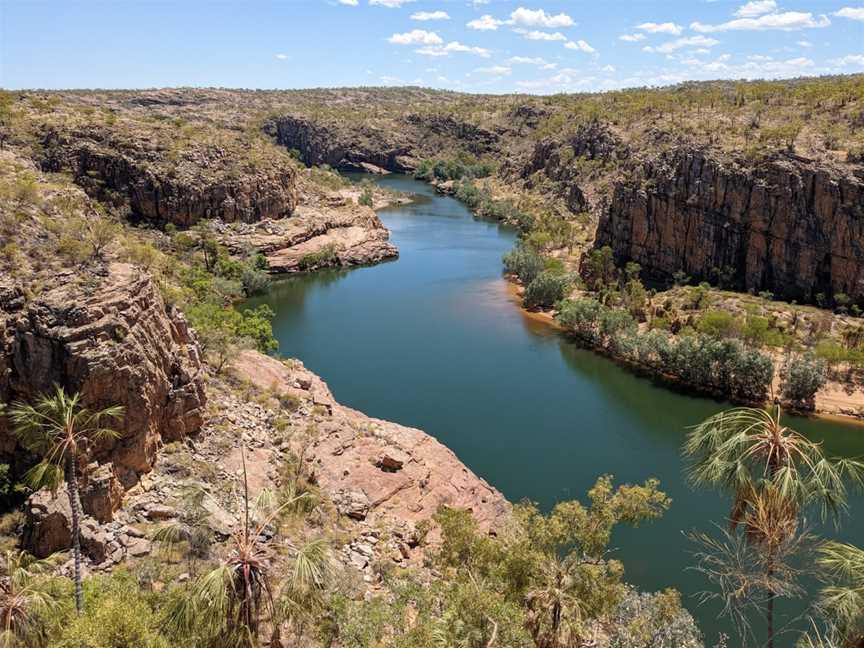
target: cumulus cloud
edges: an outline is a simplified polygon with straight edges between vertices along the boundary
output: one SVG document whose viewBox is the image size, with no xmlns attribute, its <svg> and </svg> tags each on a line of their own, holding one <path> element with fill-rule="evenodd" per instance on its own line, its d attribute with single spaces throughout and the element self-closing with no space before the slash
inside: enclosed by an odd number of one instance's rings
<svg viewBox="0 0 864 648">
<path fill-rule="evenodd" d="M 642 51 L 668 54 L 684 47 L 696 47 L 709 48 L 719 44 L 718 40 L 699 35 L 695 36 L 681 38 L 664 43 L 658 46 L 645 46 Z"/>
<path fill-rule="evenodd" d="M 761 16 L 761 15 L 775 12 L 777 8 L 777 4 L 775 0 L 753 0 L 743 5 L 736 11 L 734 15 L 740 18 L 751 18 Z"/>
<path fill-rule="evenodd" d="M 547 61 L 541 57 L 535 57 L 513 56 L 507 60 L 507 63 L 514 64 L 525 64 L 534 65 L 542 69 L 554 69 L 558 65 L 555 63 Z"/>
<path fill-rule="evenodd" d="M 416 0 L 369 0 L 369 4 L 373 6 L 380 6 L 388 8 L 399 8 L 403 5 L 414 1 Z"/>
<path fill-rule="evenodd" d="M 358 6 L 359 2 L 359 0 L 338 0 L 339 4 L 349 6 Z"/>
<path fill-rule="evenodd" d="M 636 29 L 650 33 L 662 33 L 676 36 L 682 34 L 683 27 L 671 22 L 659 23 L 648 22 L 637 25 Z"/>
<path fill-rule="evenodd" d="M 555 15 L 547 14 L 543 9 L 531 10 L 523 7 L 519 7 L 511 13 L 508 23 L 528 27 L 541 27 L 551 29 L 573 26 L 575 24 L 573 20 L 569 15 L 562 13 Z"/>
<path fill-rule="evenodd" d="M 857 8 L 849 7 L 845 7 L 833 13 L 833 15 L 846 18 L 855 20 L 864 21 L 864 7 Z"/>
<path fill-rule="evenodd" d="M 417 29 L 411 31 L 399 34 L 394 34 L 387 39 L 391 44 L 408 45 L 420 44 L 425 45 L 438 45 L 443 43 L 443 39 L 434 32 Z"/>
<path fill-rule="evenodd" d="M 512 70 L 510 67 L 499 65 L 492 65 L 494 66 L 476 68 L 473 72 L 475 73 L 499 76 L 507 75 L 511 74 Z"/>
<path fill-rule="evenodd" d="M 619 36 L 619 39 L 626 42 L 636 42 L 641 41 L 646 39 L 646 35 L 639 33 L 634 34 L 626 34 Z"/>
<path fill-rule="evenodd" d="M 796 44 L 804 48 L 809 48 L 813 46 L 813 43 L 809 41 L 805 40 L 798 40 L 800 41 L 796 41 Z"/>
<path fill-rule="evenodd" d="M 593 53 L 597 51 L 592 47 L 585 41 L 580 39 L 576 41 L 569 41 L 564 44 L 566 48 L 580 51 L 588 53 Z"/>
<path fill-rule="evenodd" d="M 523 35 L 523 37 L 529 40 L 548 41 L 566 41 L 567 39 L 562 33 L 558 32 L 551 33 L 535 30 L 530 31 L 522 29 L 516 29 L 515 31 Z"/>
<path fill-rule="evenodd" d="M 504 21 L 498 20 L 494 18 L 490 15 L 486 14 L 477 19 L 468 22 L 466 26 L 471 29 L 484 31 L 487 30 L 497 30 L 500 25 L 504 24 Z"/>
<path fill-rule="evenodd" d="M 479 47 L 474 47 L 463 44 L 457 41 L 452 41 L 444 45 L 425 47 L 415 50 L 419 54 L 428 56 L 439 57 L 447 56 L 452 53 L 470 53 L 487 59 L 490 55 L 489 50 Z"/>
<path fill-rule="evenodd" d="M 602 72 L 613 73 L 615 72 L 615 67 L 611 65 L 607 65 L 601 68 Z"/>
<path fill-rule="evenodd" d="M 413 13 L 410 17 L 412 20 L 419 21 L 449 20 L 450 16 L 447 12 L 438 10 L 439 11 L 421 11 Z"/>
<path fill-rule="evenodd" d="M 844 67 L 851 66 L 864 67 L 864 53 L 859 55 L 847 55 L 841 58 L 831 60 L 830 63 L 837 66 Z"/>
<path fill-rule="evenodd" d="M 771 30 L 793 31 L 808 28 L 817 28 L 828 27 L 831 23 L 827 16 L 823 15 L 816 17 L 810 12 L 803 12 L 789 11 L 789 12 L 765 14 L 757 18 L 741 18 L 715 25 L 711 25 L 695 22 L 690 25 L 693 30 L 702 33 L 709 33 L 736 30 L 754 30 L 758 31 Z"/>
<path fill-rule="evenodd" d="M 281 53 L 277 53 L 276 55 L 275 53 L 275 58 L 279 60 L 286 60 L 289 58 L 287 54 Z"/>
</svg>

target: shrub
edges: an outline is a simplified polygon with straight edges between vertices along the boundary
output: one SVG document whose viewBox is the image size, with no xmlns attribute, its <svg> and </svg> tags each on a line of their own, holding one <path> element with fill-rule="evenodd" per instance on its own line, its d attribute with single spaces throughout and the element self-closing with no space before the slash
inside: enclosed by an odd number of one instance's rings
<svg viewBox="0 0 864 648">
<path fill-rule="evenodd" d="M 338 253 L 334 244 L 329 244 L 318 251 L 304 255 L 300 260 L 298 266 L 301 271 L 306 271 L 328 266 L 337 265 L 339 261 Z"/>
<path fill-rule="evenodd" d="M 543 257 L 532 248 L 524 243 L 519 241 L 512 251 L 503 256 L 503 263 L 506 272 L 517 276 L 524 285 L 529 286 L 540 274 L 544 270 L 545 264 Z"/>
<path fill-rule="evenodd" d="M 812 409 L 815 405 L 814 401 L 816 392 L 824 385 L 827 379 L 827 363 L 822 359 L 812 354 L 794 356 L 787 364 L 785 377 L 782 388 L 783 397 L 798 407 Z"/>
<path fill-rule="evenodd" d="M 696 330 L 701 333 L 718 339 L 730 337 L 737 335 L 739 326 L 737 321 L 728 311 L 718 310 L 710 310 L 702 314 L 696 324 Z"/>
<path fill-rule="evenodd" d="M 527 287 L 523 301 L 526 308 L 550 307 L 565 297 L 571 284 L 569 276 L 558 272 L 546 270 L 540 273 Z"/>
</svg>

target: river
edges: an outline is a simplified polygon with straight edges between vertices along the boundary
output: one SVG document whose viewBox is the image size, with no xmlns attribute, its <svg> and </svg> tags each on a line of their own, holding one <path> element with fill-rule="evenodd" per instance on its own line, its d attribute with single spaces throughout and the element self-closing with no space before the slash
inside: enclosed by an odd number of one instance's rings
<svg viewBox="0 0 864 648">
<path fill-rule="evenodd" d="M 375 179 L 384 186 L 417 194 L 418 201 L 378 212 L 400 250 L 400 259 L 371 267 L 325 271 L 275 281 L 267 294 L 251 302 L 268 304 L 275 310 L 274 331 L 282 355 L 298 358 L 326 380 L 338 401 L 369 415 L 422 429 L 452 449 L 464 463 L 514 501 L 528 498 L 547 510 L 562 499 L 581 498 L 601 474 L 613 474 L 617 482 L 639 482 L 655 476 L 674 502 L 665 517 L 635 529 L 621 528 L 614 534 L 611 556 L 623 560 L 628 581 L 645 590 L 676 587 L 705 633 L 708 647 L 722 630 L 732 634 L 728 622 L 716 619 L 716 605 L 699 605 L 695 594 L 709 587 L 701 575 L 691 570 L 693 547 L 684 532 L 723 522 L 729 501 L 713 491 L 692 491 L 685 481 L 681 447 L 686 428 L 729 405 L 720 402 L 678 394 L 625 371 L 607 359 L 581 349 L 551 327 L 528 317 L 516 306 L 501 273 L 501 258 L 517 239 L 513 229 L 477 219 L 458 201 L 435 194 L 429 185 L 395 174 Z M 794 427 L 824 442 L 830 454 L 864 455 L 864 430 L 857 426 L 793 418 Z M 836 537 L 864 543 L 864 507 L 864 499 L 856 495 Z M 803 604 L 780 602 L 779 616 L 800 612 Z"/>
</svg>

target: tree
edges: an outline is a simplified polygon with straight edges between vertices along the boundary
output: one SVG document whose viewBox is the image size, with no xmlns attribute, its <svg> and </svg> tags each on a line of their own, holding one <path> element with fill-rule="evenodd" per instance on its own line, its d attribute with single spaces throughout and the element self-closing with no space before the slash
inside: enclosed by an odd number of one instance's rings
<svg viewBox="0 0 864 648">
<path fill-rule="evenodd" d="M 273 551 L 264 532 L 286 508 L 305 495 L 290 498 L 278 506 L 274 506 L 274 496 L 268 491 L 262 491 L 255 502 L 250 503 L 245 458 L 243 452 L 243 516 L 238 531 L 233 534 L 227 558 L 219 566 L 195 580 L 186 596 L 176 598 L 168 614 L 169 625 L 182 635 L 201 637 L 207 645 L 257 647 L 262 621 L 268 620 L 276 625 L 280 608 L 276 604 L 271 576 Z M 313 579 L 323 571 L 322 562 L 316 562 L 314 569 L 310 566 L 311 561 L 329 559 L 329 552 L 298 549 L 295 548 L 295 571 L 299 569 L 303 574 L 293 578 L 298 584 Z"/>
<path fill-rule="evenodd" d="M 50 561 L 38 561 L 24 552 L 7 550 L 0 565 L 0 633 L 0 645 L 4 648 L 35 648 L 42 645 L 45 635 L 45 628 L 42 621 L 59 604 L 49 588 L 45 587 L 45 574 L 52 565 Z"/>
<path fill-rule="evenodd" d="M 62 387 L 56 385 L 54 393 L 44 395 L 33 405 L 18 402 L 13 404 L 10 413 L 16 436 L 24 448 L 40 457 L 40 461 L 26 474 L 25 479 L 35 491 L 45 487 L 55 491 L 65 479 L 72 516 L 71 524 L 72 546 L 74 562 L 75 602 L 79 615 L 83 608 L 80 539 L 80 526 L 81 506 L 79 494 L 79 462 L 91 445 L 109 439 L 119 438 L 120 433 L 107 425 L 109 421 L 120 419 L 123 414 L 123 408 L 118 406 L 92 411 L 82 406 L 80 394 L 68 395 Z"/>
<path fill-rule="evenodd" d="M 799 407 L 806 409 L 813 409 L 815 395 L 827 380 L 827 365 L 826 361 L 811 354 L 794 356 L 788 363 L 785 378 L 782 388 L 784 398 Z"/>
<path fill-rule="evenodd" d="M 829 636 L 835 640 L 837 645 L 856 646 L 864 645 L 864 550 L 850 544 L 835 542 L 826 542 L 819 548 L 816 563 L 825 586 L 820 592 L 818 607 L 829 623 Z"/>
<path fill-rule="evenodd" d="M 740 408 L 718 413 L 690 430 L 685 445 L 685 454 L 693 460 L 689 473 L 693 484 L 723 487 L 733 494 L 733 504 L 730 514 L 730 530 L 734 532 L 740 524 L 757 529 L 745 536 L 750 548 L 767 561 L 770 557 L 770 547 L 779 545 L 783 540 L 765 536 L 786 529 L 790 538 L 804 510 L 811 505 L 820 505 L 823 519 L 829 514 L 836 516 L 845 508 L 847 499 L 846 479 L 850 478 L 860 485 L 864 476 L 864 465 L 856 460 L 824 457 L 821 446 L 782 424 L 780 407 L 772 413 L 762 409 Z M 778 593 L 769 582 L 766 588 L 765 610 L 769 648 L 773 648 L 774 634 L 773 620 L 775 598 Z M 754 516 L 775 516 L 772 523 L 753 526 Z"/>
</svg>

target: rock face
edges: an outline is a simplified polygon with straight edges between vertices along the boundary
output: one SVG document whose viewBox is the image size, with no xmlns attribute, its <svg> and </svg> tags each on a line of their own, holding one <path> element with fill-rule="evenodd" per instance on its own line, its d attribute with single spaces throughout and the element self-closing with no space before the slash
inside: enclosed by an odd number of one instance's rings
<svg viewBox="0 0 864 648">
<path fill-rule="evenodd" d="M 346 204 L 335 208 L 314 207 L 305 205 L 298 207 L 293 218 L 276 221 L 266 221 L 252 225 L 226 227 L 220 234 L 222 240 L 233 252 L 242 253 L 253 247 L 265 255 L 271 272 L 280 273 L 307 271 L 330 266 L 355 266 L 375 263 L 398 256 L 398 249 L 389 240 L 389 233 L 370 207 Z"/>
<path fill-rule="evenodd" d="M 407 158 L 411 153 L 412 147 L 405 143 L 398 144 L 396 137 L 384 131 L 365 125 L 352 129 L 340 125 L 319 123 L 304 118 L 287 115 L 273 119 L 264 126 L 265 132 L 272 136 L 278 144 L 300 152 L 305 163 L 309 165 L 327 164 L 334 168 L 364 170 L 363 164 L 367 163 L 386 170 L 404 172 L 413 168 Z"/>
<path fill-rule="evenodd" d="M 496 133 L 446 115 L 430 114 L 408 114 L 396 123 L 380 124 L 363 123 L 347 125 L 341 122 L 318 121 L 299 116 L 287 115 L 274 118 L 264 125 L 264 131 L 285 147 L 299 151 L 304 162 L 309 165 L 327 164 L 335 168 L 345 170 L 368 170 L 367 165 L 393 172 L 411 172 L 419 160 L 441 154 L 456 147 L 462 148 L 479 157 L 497 150 L 499 137 Z"/>
<path fill-rule="evenodd" d="M 202 145 L 184 152 L 177 161 L 169 158 L 171 152 L 156 150 L 146 142 L 114 142 L 109 134 L 91 131 L 66 133 L 50 130 L 44 137 L 45 158 L 42 163 L 44 170 L 72 172 L 76 182 L 92 196 L 102 200 L 112 200 L 118 195 L 126 200 L 134 217 L 187 226 L 206 218 L 219 218 L 225 221 L 252 222 L 267 218 L 280 218 L 290 215 L 297 203 L 296 172 L 287 160 L 277 161 L 253 170 L 214 145 Z"/>
<path fill-rule="evenodd" d="M 111 464 L 113 473 L 126 485 L 134 483 L 137 475 L 152 468 L 159 443 L 183 438 L 201 427 L 206 399 L 198 349 L 181 314 L 165 304 L 150 276 L 126 264 L 112 264 L 96 286 L 78 285 L 73 272 L 57 278 L 55 285 L 27 303 L 19 289 L 0 290 L 0 402 L 31 401 L 57 384 L 69 391 L 81 393 L 84 406 L 95 409 L 122 404 L 126 415 L 119 424 L 120 438 L 93 449 L 91 460 Z M 0 418 L 0 440 L 5 451 L 13 451 L 15 443 L 5 419 Z M 95 500 L 112 499 L 110 483 L 98 487 L 105 493 Z M 87 511 L 104 518 L 104 513 L 95 504 Z"/>
<path fill-rule="evenodd" d="M 318 432 L 305 454 L 308 473 L 329 496 L 343 515 L 358 520 L 383 516 L 405 522 L 414 523 L 430 518 L 441 506 L 471 510 L 482 529 L 495 529 L 509 515 L 510 505 L 500 493 L 470 471 L 450 450 L 422 431 L 369 417 L 337 403 L 324 382 L 294 360 L 289 367 L 278 360 L 253 351 L 246 351 L 234 362 L 234 369 L 258 388 L 284 393 L 326 409 L 331 414 L 317 424 Z"/>
<path fill-rule="evenodd" d="M 599 223 L 596 246 L 610 245 L 618 261 L 637 261 L 649 276 L 664 280 L 680 269 L 698 280 L 710 278 L 714 268 L 732 268 L 738 289 L 761 291 L 765 289 L 785 298 L 812 301 L 818 292 L 830 297 L 841 292 L 858 299 L 864 298 L 864 183 L 859 177 L 834 171 L 800 159 L 776 159 L 745 169 L 733 164 L 725 164 L 696 149 L 676 149 L 645 162 L 631 180 L 617 183 Z"/>
</svg>

